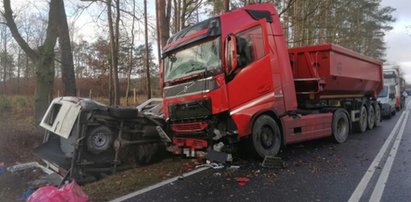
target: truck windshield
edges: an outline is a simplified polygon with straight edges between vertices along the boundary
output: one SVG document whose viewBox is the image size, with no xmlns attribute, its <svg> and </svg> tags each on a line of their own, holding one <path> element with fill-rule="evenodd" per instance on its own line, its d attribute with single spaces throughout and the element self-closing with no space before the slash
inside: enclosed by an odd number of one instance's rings
<svg viewBox="0 0 411 202">
<path fill-rule="evenodd" d="M 165 70 L 165 81 L 169 81 L 198 72 L 211 70 L 221 68 L 220 40 L 220 37 L 217 38 L 176 52 L 171 53 L 166 56 L 164 60 Z"/>
<path fill-rule="evenodd" d="M 386 97 L 388 93 L 388 86 L 384 86 L 383 90 L 381 91 L 378 97 Z"/>
</svg>

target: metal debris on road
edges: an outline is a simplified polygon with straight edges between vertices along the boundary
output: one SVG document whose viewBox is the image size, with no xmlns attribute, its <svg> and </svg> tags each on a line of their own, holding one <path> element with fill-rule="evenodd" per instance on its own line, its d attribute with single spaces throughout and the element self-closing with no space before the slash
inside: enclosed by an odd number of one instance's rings
<svg viewBox="0 0 411 202">
<path fill-rule="evenodd" d="M 272 168 L 284 168 L 286 167 L 286 163 L 279 157 L 269 156 L 265 156 L 265 157 L 261 165 L 263 166 L 261 167 Z"/>
</svg>

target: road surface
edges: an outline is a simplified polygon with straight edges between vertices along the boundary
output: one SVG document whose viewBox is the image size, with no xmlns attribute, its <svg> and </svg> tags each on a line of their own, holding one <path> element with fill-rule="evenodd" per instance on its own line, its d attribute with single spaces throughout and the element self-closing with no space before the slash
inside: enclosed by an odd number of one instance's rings
<svg viewBox="0 0 411 202">
<path fill-rule="evenodd" d="M 305 143 L 288 146 L 280 155 L 288 165 L 283 169 L 269 169 L 260 167 L 260 162 L 249 160 L 238 160 L 239 169 L 209 169 L 184 178 L 130 198 L 124 201 L 374 201 L 411 201 L 411 116 L 409 116 L 411 106 L 409 101 L 407 108 L 397 113 L 395 117 L 384 120 L 380 126 L 361 134 L 353 132 L 344 144 L 336 144 L 328 139 L 317 140 Z M 250 179 L 241 186 L 237 180 L 240 176 Z"/>
</svg>

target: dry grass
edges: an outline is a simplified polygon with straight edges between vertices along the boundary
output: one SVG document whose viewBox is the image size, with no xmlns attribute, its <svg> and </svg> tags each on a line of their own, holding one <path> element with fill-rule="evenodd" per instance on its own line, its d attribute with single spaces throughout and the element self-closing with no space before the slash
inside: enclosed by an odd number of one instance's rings
<svg viewBox="0 0 411 202">
<path fill-rule="evenodd" d="M 175 159 L 166 159 L 158 163 L 151 165 L 137 168 L 113 175 L 105 178 L 99 181 L 92 183 L 83 186 L 83 190 L 89 195 L 91 201 L 106 201 L 111 200 L 129 193 L 140 189 L 167 179 L 180 175 L 194 168 L 194 167 L 198 162 L 194 160 L 174 158 Z"/>
</svg>

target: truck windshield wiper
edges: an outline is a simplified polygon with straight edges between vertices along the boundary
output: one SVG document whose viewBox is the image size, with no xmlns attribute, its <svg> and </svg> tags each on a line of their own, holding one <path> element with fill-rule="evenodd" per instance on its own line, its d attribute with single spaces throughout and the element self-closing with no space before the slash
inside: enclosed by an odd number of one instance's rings
<svg viewBox="0 0 411 202">
<path fill-rule="evenodd" d="M 198 67 L 192 66 L 192 68 L 185 72 L 185 74 L 200 70 L 203 70 L 207 68 L 204 66 L 196 66 Z"/>
</svg>

